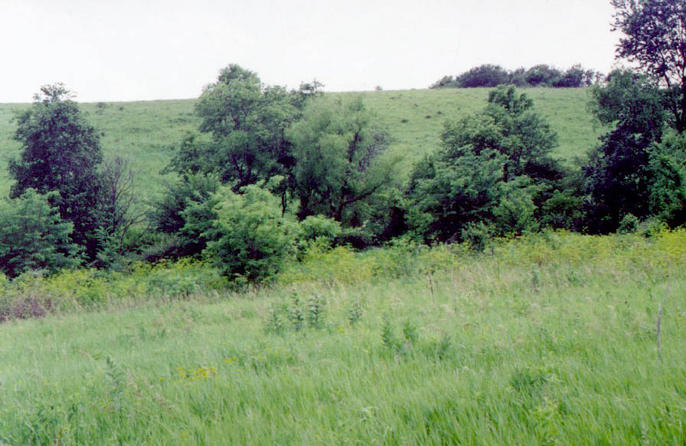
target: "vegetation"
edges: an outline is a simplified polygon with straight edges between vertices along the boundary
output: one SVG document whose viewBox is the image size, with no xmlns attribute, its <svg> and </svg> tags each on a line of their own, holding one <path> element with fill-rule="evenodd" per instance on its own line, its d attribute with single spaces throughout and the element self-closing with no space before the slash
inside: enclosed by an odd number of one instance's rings
<svg viewBox="0 0 686 446">
<path fill-rule="evenodd" d="M 564 71 L 544 64 L 537 65 L 528 69 L 520 68 L 513 71 L 509 71 L 498 65 L 486 64 L 475 67 L 457 76 L 446 75 L 438 81 L 432 84 L 430 88 L 490 88 L 508 84 L 524 87 L 579 88 L 591 86 L 599 81 L 603 75 L 592 70 L 585 69 L 580 65 L 575 65 Z"/>
<path fill-rule="evenodd" d="M 535 105 L 537 90 L 519 91 L 517 85 L 576 86 L 587 74 L 578 66 L 564 74 L 544 65 L 509 73 L 495 66 L 479 67 L 458 78 L 462 82 L 511 82 L 482 94 L 478 109 L 447 113 L 436 145 L 424 142 L 422 152 L 405 157 L 381 116 L 366 106 L 364 96 L 324 95 L 316 80 L 295 90 L 263 84 L 256 74 L 237 65 L 226 66 L 196 101 L 189 133 L 176 135 L 161 173 L 169 179 L 163 193 L 142 207 L 134 192 L 135 177 L 122 159 L 103 160 L 99 133 L 60 84 L 43 87 L 35 103 L 18 115 L 15 137 L 22 151 L 8 166 L 14 183 L 0 209 L 0 320 L 0 385 L 8 391 L 0 403 L 0 443 L 249 443 L 582 443 L 684 442 L 682 393 L 672 384 L 684 376 L 680 338 L 682 309 L 669 293 L 686 287 L 686 151 L 678 104 L 686 103 L 686 90 L 673 87 L 672 67 L 655 68 L 642 52 L 648 38 L 669 56 L 680 38 L 664 30 L 681 20 L 676 9 L 654 2 L 617 2 L 616 28 L 626 32 L 617 54 L 639 62 L 640 71 L 617 69 L 591 88 L 589 109 L 604 133 L 583 158 L 563 160 L 554 126 Z M 119 322 L 115 339 L 89 321 Z M 104 114 L 108 104 L 96 104 L 96 114 Z M 394 93 L 386 99 L 397 101 L 406 93 Z M 117 308 L 123 315 L 97 314 Z M 44 317 L 42 324 L 18 320 Z"/>
<path fill-rule="evenodd" d="M 104 160 L 120 157 L 128 162 L 134 174 L 133 183 L 139 207 L 145 207 L 164 193 L 167 186 L 175 182 L 175 173 L 160 173 L 169 163 L 179 146 L 189 133 L 198 133 L 200 119 L 194 112 L 197 99 L 116 103 L 104 103 L 104 107 L 98 108 L 96 103 L 79 103 L 80 110 L 99 135 Z M 349 98 L 362 97 L 365 108 L 375 115 L 380 125 L 387 130 L 389 137 L 388 154 L 405 156 L 403 175 L 408 176 L 412 162 L 439 147 L 442 127 L 446 119 L 458 119 L 482 109 L 488 97 L 489 89 L 457 89 L 378 91 L 354 93 L 325 93 L 331 97 Z M 583 156 L 588 147 L 593 146 L 603 129 L 594 124 L 587 107 L 590 97 L 587 89 L 560 89 L 534 88 L 525 91 L 534 100 L 534 108 L 546 118 L 559 138 L 559 146 L 553 151 L 558 158 L 571 161 L 574 157 Z M 12 182 L 5 167 L 8 160 L 20 156 L 20 144 L 12 138 L 17 127 L 14 116 L 30 107 L 24 104 L 0 104 L 0 195 L 7 196 Z"/>
<path fill-rule="evenodd" d="M 11 160 L 9 167 L 10 172 L 15 181 L 10 194 L 12 198 L 18 197 L 31 188 L 42 194 L 56 192 L 51 197 L 62 218 L 73 224 L 72 236 L 74 243 L 85 249 L 89 259 L 93 259 L 97 248 L 97 240 L 94 235 L 104 211 L 100 209 L 100 180 L 97 169 L 102 161 L 99 140 L 94 129 L 81 116 L 77 104 L 69 100 L 69 93 L 62 85 L 44 86 L 32 107 L 19 116 L 15 139 L 21 143 L 23 149 L 20 160 Z"/>
<path fill-rule="evenodd" d="M 33 189 L 28 189 L 18 198 L 1 201 L 0 209 L 0 268 L 5 276 L 14 277 L 31 270 L 41 270 L 55 272 L 63 268 L 77 266 L 80 260 L 78 246 L 71 242 L 73 223 L 61 220 L 57 209 L 50 204 L 51 199 L 55 199 L 56 191 L 45 195 L 40 195 Z"/>
<path fill-rule="evenodd" d="M 398 443 L 485 442 L 493 444 L 610 442 L 614 443 L 679 443 L 683 438 L 682 394 L 684 343 L 683 305 L 686 235 L 681 231 L 656 235 L 584 236 L 563 233 L 535 236 L 496 245 L 493 255 L 473 256 L 455 246 L 435 249 L 395 247 L 358 254 L 344 248 L 310 256 L 280 276 L 278 287 L 235 294 L 213 293 L 212 280 L 191 264 L 143 270 L 130 279 L 71 273 L 24 283 L 24 293 L 40 296 L 39 290 L 87 303 L 85 283 L 100 284 L 94 298 L 119 293 L 123 300 L 110 304 L 116 311 L 64 314 L 39 320 L 10 322 L 0 327 L 0 339 L 3 398 L 0 402 L 0 439 L 8 444 L 133 442 L 140 443 L 347 443 Z M 656 322 L 659 304 L 665 304 L 661 319 L 661 361 L 657 357 Z M 130 308 L 132 296 L 138 296 L 143 306 Z M 4 284 L 6 291 L 19 284 Z"/>
<path fill-rule="evenodd" d="M 665 95 L 667 107 L 673 118 L 672 126 L 680 133 L 686 130 L 686 59 L 683 52 L 686 47 L 686 37 L 682 31 L 686 25 L 686 4 L 681 0 L 648 0 L 639 2 L 626 0 L 611 0 L 615 10 L 613 27 L 623 33 L 617 48 L 617 56 L 637 63 L 641 71 L 650 78 L 666 87 Z"/>
</svg>

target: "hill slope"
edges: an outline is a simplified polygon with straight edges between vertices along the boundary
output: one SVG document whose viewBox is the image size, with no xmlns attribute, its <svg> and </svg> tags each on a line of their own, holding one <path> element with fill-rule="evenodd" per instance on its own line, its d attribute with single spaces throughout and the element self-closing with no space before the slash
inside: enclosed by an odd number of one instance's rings
<svg viewBox="0 0 686 446">
<path fill-rule="evenodd" d="M 498 246 L 491 255 L 473 257 L 447 247 L 426 251 L 375 250 L 356 256 L 332 252 L 295 267 L 331 273 L 330 279 L 309 273 L 310 281 L 234 294 L 187 295 L 157 299 L 149 295 L 145 306 L 130 309 L 122 302 L 119 311 L 68 314 L 0 324 L 0 444 L 544 444 L 684 444 L 686 330 L 684 300 L 686 289 L 686 232 L 674 232 L 648 239 L 639 235 L 596 237 L 560 233 L 524 238 Z M 662 361 L 657 359 L 655 323 L 659 301 L 666 305 L 662 320 Z M 167 275 L 168 285 L 185 283 L 186 276 Z M 375 258 L 384 268 L 368 268 Z"/>
<path fill-rule="evenodd" d="M 197 128 L 198 119 L 193 113 L 194 99 L 119 103 L 86 103 L 81 106 L 95 127 L 103 133 L 102 142 L 106 157 L 119 156 L 129 160 L 137 175 L 137 187 L 142 197 L 149 198 L 160 190 L 164 180 L 160 172 L 172 155 L 170 147 L 181 139 L 184 134 Z M 445 120 L 459 118 L 482 109 L 485 105 L 489 89 L 445 89 L 434 90 L 381 91 L 357 93 L 329 93 L 333 95 L 346 95 L 361 94 L 369 108 L 375 111 L 383 124 L 388 128 L 393 142 L 391 149 L 406 155 L 406 165 L 439 146 L 439 136 Z M 556 89 L 537 88 L 524 90 L 534 99 L 535 106 L 548 120 L 559 137 L 559 146 L 556 150 L 557 156 L 567 159 L 582 155 L 594 145 L 601 131 L 593 126 L 591 117 L 587 110 L 588 94 L 585 89 Z M 10 186 L 6 167 L 9 159 L 18 155 L 19 144 L 12 140 L 15 125 L 13 118 L 15 113 L 27 108 L 28 104 L 0 104 L 0 196 L 6 196 Z"/>
</svg>

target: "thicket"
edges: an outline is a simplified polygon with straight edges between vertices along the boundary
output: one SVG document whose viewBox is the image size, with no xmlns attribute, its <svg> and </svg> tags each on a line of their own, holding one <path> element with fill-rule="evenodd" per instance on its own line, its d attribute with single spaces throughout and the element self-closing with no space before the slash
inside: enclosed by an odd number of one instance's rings
<svg viewBox="0 0 686 446">
<path fill-rule="evenodd" d="M 130 175 L 122 161 L 102 162 L 98 135 L 60 84 L 44 87 L 32 107 L 19 116 L 15 138 L 23 145 L 20 158 L 9 163 L 14 183 L 9 201 L 4 202 L 0 230 L 0 267 L 11 278 L 36 268 L 48 273 L 76 265 L 125 270 L 136 262 L 187 258 L 210 263 L 235 285 L 269 281 L 287 265 L 319 252 L 340 252 L 341 247 L 365 248 L 387 243 L 463 243 L 477 251 L 486 251 L 494 237 L 514 237 L 551 228 L 596 234 L 640 231 L 648 236 L 664 227 L 677 227 L 686 223 L 686 156 L 682 104 L 686 104 L 686 81 L 678 76 L 678 67 L 657 66 L 640 42 L 659 42 L 661 54 L 670 55 L 681 42 L 661 20 L 678 20 L 679 10 L 657 8 L 667 16 L 655 16 L 656 0 L 639 5 L 617 4 L 616 27 L 626 32 L 618 53 L 640 63 L 637 71 L 618 69 L 590 88 L 592 113 L 607 132 L 577 165 L 563 165 L 551 155 L 558 138 L 527 95 L 517 90 L 517 85 L 588 86 L 596 75 L 577 66 L 564 72 L 542 65 L 510 73 L 497 66 L 480 66 L 454 79 L 461 86 L 496 86 L 481 111 L 458 121 L 448 119 L 441 134 L 441 147 L 415 164 L 406 182 L 398 168 L 400 160 L 388 152 L 389 136 L 360 98 L 334 100 L 321 94 L 321 84 L 315 81 L 294 90 L 263 84 L 256 73 L 231 64 L 202 93 L 195 107 L 200 121 L 197 131 L 180 140 L 165 171 L 174 175 L 165 193 L 153 205 L 144 226 L 136 223 L 131 211 Z"/>
<path fill-rule="evenodd" d="M 498 65 L 484 64 L 470 69 L 458 75 L 446 75 L 431 85 L 430 88 L 490 88 L 510 84 L 519 87 L 577 88 L 588 87 L 601 81 L 602 74 L 593 70 L 587 69 L 578 64 L 564 70 L 545 64 L 536 65 L 527 69 L 522 67 L 514 70 L 508 70 Z"/>
</svg>

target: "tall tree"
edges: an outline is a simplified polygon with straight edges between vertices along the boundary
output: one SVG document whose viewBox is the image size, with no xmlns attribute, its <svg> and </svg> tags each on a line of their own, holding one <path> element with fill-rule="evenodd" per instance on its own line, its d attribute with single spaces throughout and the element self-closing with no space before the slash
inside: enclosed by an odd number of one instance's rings
<svg viewBox="0 0 686 446">
<path fill-rule="evenodd" d="M 369 199 L 391 181 L 393 163 L 379 163 L 379 156 L 388 146 L 387 136 L 366 109 L 361 98 L 346 101 L 322 98 L 313 101 L 305 108 L 303 118 L 291 127 L 288 136 L 293 145 L 293 151 L 296 162 L 294 169 L 295 194 L 300 200 L 299 218 L 303 219 L 309 215 L 322 214 L 341 222 L 360 224 L 346 217 L 346 211 Z"/>
<path fill-rule="evenodd" d="M 426 240 L 451 241 L 461 239 L 463 231 L 476 222 L 485 222 L 493 225 L 497 231 L 504 234 L 519 233 L 535 227 L 534 212 L 549 196 L 551 191 L 562 175 L 562 171 L 550 154 L 556 143 L 556 136 L 547 123 L 533 109 L 533 101 L 525 94 L 521 94 L 512 86 L 501 86 L 490 92 L 486 108 L 480 113 L 455 121 L 447 121 L 441 137 L 442 143 L 439 151 L 417 164 L 411 178 L 408 194 L 411 204 L 409 215 L 410 223 Z"/>
<path fill-rule="evenodd" d="M 589 194 L 589 229 L 594 232 L 610 232 L 616 230 L 622 218 L 628 214 L 641 218 L 649 217 L 650 210 L 650 189 L 651 185 L 650 146 L 661 140 L 664 124 L 664 110 L 660 92 L 656 85 L 646 77 L 628 70 L 616 70 L 609 75 L 607 85 L 602 87 L 595 87 L 592 91 L 593 98 L 592 109 L 597 118 L 601 123 L 614 126 L 614 129 L 601 138 L 601 144 L 590 153 L 589 161 L 584 168 L 586 189 Z"/>
<path fill-rule="evenodd" d="M 184 141 L 177 155 L 172 161 L 170 169 L 182 174 L 189 173 L 217 173 L 223 182 L 232 184 L 235 191 L 246 185 L 281 174 L 293 164 L 290 147 L 284 136 L 286 129 L 296 116 L 295 96 L 280 86 L 264 86 L 256 74 L 233 63 L 221 71 L 217 81 L 205 88 L 196 105 L 196 112 L 201 118 L 200 131 L 209 136 L 209 140 L 191 137 Z"/>
<path fill-rule="evenodd" d="M 680 133 L 686 130 L 686 0 L 610 0 L 615 9 L 613 30 L 620 30 L 624 35 L 620 40 L 616 52 L 617 56 L 638 64 L 643 73 L 668 88 L 669 109 L 673 117 L 672 125 Z"/>
<path fill-rule="evenodd" d="M 99 224 L 100 214 L 98 204 L 101 183 L 98 171 L 102 158 L 99 136 L 82 115 L 77 104 L 71 100 L 71 94 L 61 83 L 42 87 L 32 107 L 19 116 L 15 139 L 21 143 L 22 151 L 19 159 L 10 161 L 10 172 L 15 181 L 10 193 L 11 197 L 18 197 L 31 188 L 42 194 L 55 191 L 51 201 L 57 206 L 62 219 L 73 223 L 72 239 L 77 245 L 84 246 L 88 259 L 95 259 L 98 243 L 95 232 Z"/>
</svg>

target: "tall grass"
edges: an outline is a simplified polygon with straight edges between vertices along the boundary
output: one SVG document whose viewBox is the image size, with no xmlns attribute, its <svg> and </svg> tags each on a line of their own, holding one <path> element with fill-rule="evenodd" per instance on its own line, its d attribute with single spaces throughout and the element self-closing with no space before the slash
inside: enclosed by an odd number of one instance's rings
<svg viewBox="0 0 686 446">
<path fill-rule="evenodd" d="M 156 300 L 157 304 L 106 311 L 62 313 L 35 320 L 14 320 L 0 325 L 0 441 L 10 444 L 195 444 L 431 444 L 454 443 L 481 444 L 682 444 L 685 440 L 686 332 L 686 232 L 678 230 L 647 239 L 635 236 L 594 237 L 557 233 L 500 243 L 485 255 L 472 255 L 447 247 L 427 250 L 401 246 L 363 253 L 321 252 L 286 271 L 272 287 L 200 301 Z M 669 285 L 662 318 L 662 361 L 657 361 L 655 317 Z M 321 272 L 321 277 L 306 281 L 307 274 Z M 272 331 L 275 314 L 281 328 Z M 300 324 L 293 315 L 302 310 Z"/>
</svg>

